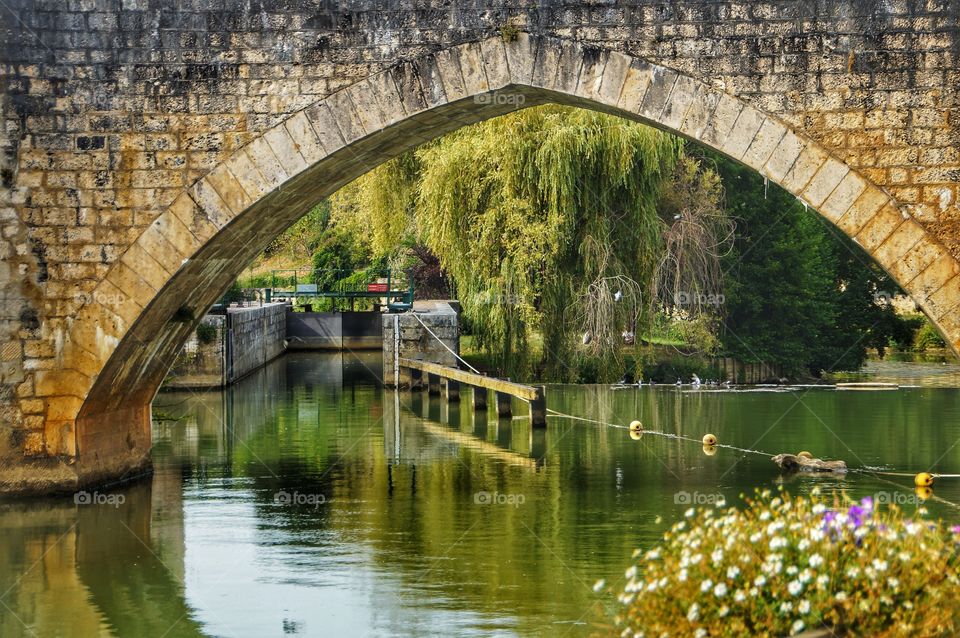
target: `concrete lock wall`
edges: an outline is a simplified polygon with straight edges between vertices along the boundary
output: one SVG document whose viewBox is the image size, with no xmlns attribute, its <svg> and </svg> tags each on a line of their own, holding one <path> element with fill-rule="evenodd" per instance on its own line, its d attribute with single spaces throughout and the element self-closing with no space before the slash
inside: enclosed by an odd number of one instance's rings
<svg viewBox="0 0 960 638">
<path fill-rule="evenodd" d="M 213 339 L 204 343 L 200 336 L 204 330 L 200 327 L 191 334 L 164 381 L 164 389 L 172 390 L 187 388 L 211 388 L 225 386 L 249 374 L 285 352 L 286 348 L 286 305 L 278 303 L 254 308 L 229 308 L 226 315 L 207 315 L 201 321 L 201 326 L 211 326 L 217 331 Z"/>
<path fill-rule="evenodd" d="M 418 359 L 458 368 L 458 360 L 451 351 L 459 354 L 459 340 L 458 317 L 456 310 L 447 302 L 416 302 L 412 313 L 394 314 L 385 314 L 382 319 L 383 335 L 383 372 L 385 386 L 410 387 L 410 370 L 395 371 L 395 357 Z M 396 332 L 399 327 L 399 338 L 395 337 Z"/>
<path fill-rule="evenodd" d="M 261 367 L 284 352 L 286 347 L 286 304 L 278 303 L 255 308 L 228 308 L 227 318 L 228 338 L 226 344 L 227 355 L 226 359 L 225 382 L 228 384 Z"/>
</svg>

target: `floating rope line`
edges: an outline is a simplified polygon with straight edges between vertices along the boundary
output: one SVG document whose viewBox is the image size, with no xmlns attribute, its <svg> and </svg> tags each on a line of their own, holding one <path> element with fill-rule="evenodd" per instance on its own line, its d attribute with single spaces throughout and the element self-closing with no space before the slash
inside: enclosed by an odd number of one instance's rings
<svg viewBox="0 0 960 638">
<path fill-rule="evenodd" d="M 627 426 L 568 414 L 547 408 L 548 416 L 582 421 L 619 429 L 631 429 Z M 880 470 L 866 466 L 853 468 L 848 468 L 848 471 L 880 477 L 881 475 L 907 477 L 916 477 L 917 473 Z M 772 459 L 775 455 L 759 450 L 755 450 L 717 442 L 709 447 L 724 448 L 747 454 L 759 455 Z M 644 429 L 640 432 L 645 435 L 649 434 L 668 438 L 702 444 L 702 440 L 697 439 L 679 434 Z M 930 473 L 933 478 L 960 478 L 960 474 Z M 959 505 L 938 497 L 934 497 L 939 501 L 949 504 L 960 509 Z M 902 487 L 900 484 L 884 479 L 880 479 L 892 484 Z"/>
<path fill-rule="evenodd" d="M 547 409 L 548 415 L 553 417 L 584 421 L 615 428 L 622 429 L 629 429 L 628 426 L 566 414 L 552 409 Z M 702 439 L 697 439 L 679 434 L 663 432 L 645 429 L 641 431 L 644 435 L 649 434 L 674 439 L 703 444 Z M 766 452 L 744 448 L 718 442 L 709 447 L 720 447 L 737 451 L 744 453 L 760 455 L 771 459 L 774 455 Z"/>
</svg>

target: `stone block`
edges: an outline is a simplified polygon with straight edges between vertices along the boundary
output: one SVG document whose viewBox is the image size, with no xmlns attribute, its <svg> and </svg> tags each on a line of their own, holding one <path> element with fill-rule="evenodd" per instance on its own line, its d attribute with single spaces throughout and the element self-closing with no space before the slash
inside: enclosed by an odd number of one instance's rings
<svg viewBox="0 0 960 638">
<path fill-rule="evenodd" d="M 872 217 L 880 210 L 892 202 L 887 194 L 879 189 L 869 185 L 851 206 L 836 222 L 837 226 L 851 237 L 855 236 Z"/>
<path fill-rule="evenodd" d="M 794 193 L 802 193 L 810 181 L 828 159 L 827 154 L 815 146 L 807 145 L 799 154 L 781 183 L 785 190 Z"/>
<path fill-rule="evenodd" d="M 853 171 L 848 171 L 841 181 L 820 207 L 819 212 L 835 223 L 851 208 L 865 190 L 867 185 L 864 179 Z"/>
<path fill-rule="evenodd" d="M 304 110 L 304 114 L 310 122 L 326 154 L 329 155 L 345 146 L 345 142 L 334 117 L 325 101 L 321 101 Z"/>
<path fill-rule="evenodd" d="M 459 46 L 456 50 L 466 95 L 471 97 L 490 90 L 490 86 L 487 80 L 482 53 L 479 43 L 475 42 Z"/>
<path fill-rule="evenodd" d="M 305 113 L 301 110 L 283 123 L 298 151 L 308 166 L 316 163 L 327 156 L 320 140 Z M 232 166 L 230 172 L 234 172 Z M 247 186 L 242 184 L 246 190 Z"/>
<path fill-rule="evenodd" d="M 706 144 L 716 149 L 720 149 L 721 144 L 727 139 L 743 108 L 742 102 L 724 93 L 720 97 L 716 107 L 706 126 L 700 139 Z"/>
<path fill-rule="evenodd" d="M 254 201 L 229 170 L 227 164 L 221 164 L 203 178 L 214 188 L 222 201 L 226 204 L 233 214 L 239 214 L 249 206 Z"/>
<path fill-rule="evenodd" d="M 480 50 L 488 86 L 488 90 L 502 89 L 511 83 L 511 74 L 503 41 L 499 36 L 480 41 Z"/>
<path fill-rule="evenodd" d="M 904 220 L 903 214 L 891 203 L 880 210 L 868 221 L 864 225 L 860 232 L 853 238 L 870 253 L 887 239 Z"/>
<path fill-rule="evenodd" d="M 662 115 L 679 76 L 675 71 L 654 65 L 651 70 L 651 81 L 639 110 L 639 115 L 652 122 L 659 123 Z"/>
<path fill-rule="evenodd" d="M 787 131 L 785 127 L 774 119 L 766 117 L 756 135 L 741 159 L 744 164 L 760 171 L 764 168 Z"/>
<path fill-rule="evenodd" d="M 542 38 L 534 37 L 525 32 L 520 32 L 514 38 L 504 41 L 504 47 L 510 72 L 511 80 L 513 84 L 524 86 L 531 84 L 538 47 Z"/>
<path fill-rule="evenodd" d="M 740 160 L 754 141 L 767 117 L 751 107 L 745 106 L 740 112 L 738 117 L 728 136 L 719 147 L 721 151 L 733 158 Z"/>
<path fill-rule="evenodd" d="M 829 158 L 821 167 L 804 190 L 802 196 L 814 207 L 818 209 L 837 187 L 849 172 L 849 167 L 835 159 Z"/>
<path fill-rule="evenodd" d="M 291 177 L 299 173 L 307 168 L 307 162 L 299 152 L 296 144 L 284 125 L 278 125 L 267 131 L 263 137 L 272 150 L 274 155 L 282 167 L 286 177 Z"/>
</svg>

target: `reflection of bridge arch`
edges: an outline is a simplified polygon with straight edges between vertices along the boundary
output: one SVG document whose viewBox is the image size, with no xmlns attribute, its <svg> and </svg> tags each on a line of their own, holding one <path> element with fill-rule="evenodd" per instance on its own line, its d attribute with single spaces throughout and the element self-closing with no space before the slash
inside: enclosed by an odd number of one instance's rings
<svg viewBox="0 0 960 638">
<path fill-rule="evenodd" d="M 372 75 L 296 113 L 226 159 L 177 198 L 115 263 L 74 319 L 64 343 L 62 369 L 44 372 L 41 387 L 49 395 L 44 432 L 46 453 L 76 456 L 80 482 L 119 476 L 146 464 L 150 445 L 149 402 L 192 326 L 175 318 L 201 314 L 264 247 L 315 202 L 384 161 L 423 142 L 463 126 L 535 103 L 561 102 L 617 114 L 692 138 L 751 167 L 802 199 L 854 239 L 918 301 L 953 344 L 960 343 L 960 327 L 949 313 L 956 297 L 951 281 L 960 270 L 947 250 L 878 186 L 786 123 L 707 83 L 625 54 L 547 37 L 532 37 L 522 33 L 514 38 L 495 37 L 443 49 Z"/>
</svg>

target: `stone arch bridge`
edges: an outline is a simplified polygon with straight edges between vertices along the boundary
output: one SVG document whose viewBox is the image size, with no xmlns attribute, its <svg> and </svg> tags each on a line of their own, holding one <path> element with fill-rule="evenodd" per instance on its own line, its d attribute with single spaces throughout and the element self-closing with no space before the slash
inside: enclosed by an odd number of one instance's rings
<svg viewBox="0 0 960 638">
<path fill-rule="evenodd" d="M 954 347 L 960 346 L 960 104 L 960 0 L 838 0 L 625 2 L 368 0 L 9 0 L 2 12 L 2 99 L 0 323 L 0 491 L 49 492 L 133 476 L 149 466 L 150 403 L 173 357 L 198 319 L 259 251 L 318 200 L 390 157 L 450 130 L 524 106 L 554 101 L 610 112 L 694 139 L 744 163 L 803 200 L 856 241 L 911 294 Z"/>
</svg>

